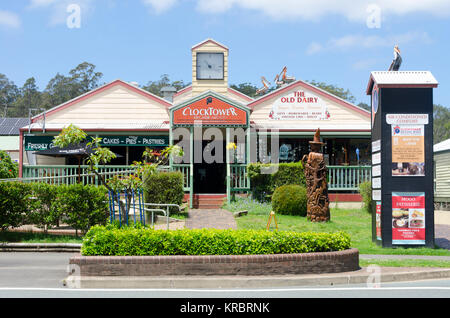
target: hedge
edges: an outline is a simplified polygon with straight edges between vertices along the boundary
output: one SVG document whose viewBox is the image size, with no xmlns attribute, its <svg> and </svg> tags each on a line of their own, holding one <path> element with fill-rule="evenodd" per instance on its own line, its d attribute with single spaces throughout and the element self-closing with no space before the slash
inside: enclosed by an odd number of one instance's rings
<svg viewBox="0 0 450 318">
<path fill-rule="evenodd" d="M 119 256 L 170 255 L 240 255 L 302 253 L 338 251 L 350 248 L 350 236 L 343 232 L 327 233 L 280 231 L 252 230 L 187 229 L 170 231 L 166 230 L 156 230 L 145 227 L 123 227 L 119 229 L 110 224 L 106 226 L 95 226 L 90 229 L 83 239 L 81 251 L 81 255 L 88 256 L 100 255 Z"/>
<path fill-rule="evenodd" d="M 285 185 L 276 189 L 272 197 L 272 207 L 274 212 L 278 214 L 306 216 L 307 212 L 307 192 L 305 187 L 298 185 Z"/>
<path fill-rule="evenodd" d="M 301 162 L 295 162 L 293 163 L 267 164 L 257 163 L 250 163 L 248 166 L 248 173 L 251 183 L 251 189 L 253 198 L 262 201 L 268 200 L 275 190 L 277 188 L 284 185 L 295 184 L 304 186 L 306 185 L 303 165 Z M 273 171 L 273 173 L 269 172 Z"/>
<path fill-rule="evenodd" d="M 0 182 L 0 230 L 3 231 L 10 227 L 18 227 L 22 225 L 26 222 L 30 199 L 32 195 L 32 189 L 30 185 L 17 182 Z"/>
<path fill-rule="evenodd" d="M 144 202 L 149 203 L 176 204 L 180 205 L 183 203 L 184 193 L 183 184 L 184 186 L 184 177 L 183 173 L 176 171 L 171 172 L 157 172 L 144 177 L 145 182 L 143 187 L 144 195 Z M 170 212 L 175 212 L 179 209 L 172 207 Z"/>
<path fill-rule="evenodd" d="M 11 160 L 11 158 L 7 152 L 3 150 L 0 150 L 0 179 L 12 178 L 16 178 L 18 174 L 18 164 Z"/>
<path fill-rule="evenodd" d="M 58 225 L 62 221 L 78 231 L 79 230 L 85 232 L 92 226 L 96 224 L 106 224 L 109 214 L 107 192 L 106 187 L 98 186 L 77 184 L 71 185 L 55 185 L 40 183 L 0 182 L 0 229 L 5 230 L 11 227 L 19 227 L 25 224 L 35 224 L 46 229 Z"/>
</svg>

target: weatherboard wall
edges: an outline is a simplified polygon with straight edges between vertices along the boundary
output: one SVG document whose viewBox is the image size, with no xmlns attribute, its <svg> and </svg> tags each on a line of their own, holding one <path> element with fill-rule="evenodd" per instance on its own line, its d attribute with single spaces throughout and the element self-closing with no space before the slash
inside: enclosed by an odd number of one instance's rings
<svg viewBox="0 0 450 318">
<path fill-rule="evenodd" d="M 450 202 L 450 150 L 448 151 L 438 152 L 434 154 L 435 170 L 435 199 L 438 201 L 443 201 Z"/>
<path fill-rule="evenodd" d="M 161 123 L 169 121 L 169 115 L 166 107 L 157 102 L 147 98 L 122 86 L 114 86 L 104 91 L 99 93 L 81 101 L 71 106 L 49 114 L 46 119 L 46 124 L 50 126 L 53 124 L 58 125 L 67 125 L 72 124 L 82 126 L 88 124 L 96 124 L 98 127 L 116 124 L 122 126 L 128 124 L 131 129 L 140 123 L 150 124 L 153 123 L 160 125 Z"/>
</svg>

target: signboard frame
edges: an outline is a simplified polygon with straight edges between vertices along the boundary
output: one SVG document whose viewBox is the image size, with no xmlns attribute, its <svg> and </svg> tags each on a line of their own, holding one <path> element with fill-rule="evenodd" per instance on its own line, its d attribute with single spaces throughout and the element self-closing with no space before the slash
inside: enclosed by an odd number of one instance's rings
<svg viewBox="0 0 450 318">
<path fill-rule="evenodd" d="M 377 180 L 378 186 L 373 188 L 374 203 L 372 212 L 372 241 L 384 247 L 434 247 L 434 197 L 433 174 L 434 167 L 433 158 L 433 87 L 407 87 L 402 86 L 388 87 L 377 87 L 376 82 L 372 89 L 372 96 L 376 96 L 376 101 L 372 98 L 372 154 L 378 160 L 381 167 L 380 181 Z M 395 145 L 393 145 L 393 125 L 404 126 L 420 126 L 423 137 L 424 173 L 413 177 L 415 182 L 411 182 L 411 177 L 393 176 L 393 146 L 395 154 Z M 404 242 L 393 239 L 393 193 L 424 193 L 424 221 L 425 225 L 424 232 L 424 240 Z M 414 148 L 418 145 L 409 145 Z M 376 171 L 380 170 L 377 166 Z"/>
</svg>

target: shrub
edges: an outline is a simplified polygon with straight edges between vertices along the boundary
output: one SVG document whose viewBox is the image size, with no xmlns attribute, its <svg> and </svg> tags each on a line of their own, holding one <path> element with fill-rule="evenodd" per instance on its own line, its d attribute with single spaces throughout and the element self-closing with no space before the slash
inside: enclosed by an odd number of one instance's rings
<svg viewBox="0 0 450 318">
<path fill-rule="evenodd" d="M 285 185 L 276 189 L 272 197 L 272 207 L 274 212 L 278 214 L 297 215 L 302 216 L 306 216 L 307 210 L 307 195 L 306 188 L 302 186 L 298 185 Z"/>
<path fill-rule="evenodd" d="M 144 177 L 145 182 L 144 185 L 144 202 L 149 203 L 176 204 L 181 205 L 183 201 L 184 196 L 184 192 L 183 188 L 184 178 L 183 173 L 179 172 L 157 172 Z M 171 211 L 178 211 L 178 208 L 172 208 Z"/>
<path fill-rule="evenodd" d="M 24 224 L 29 207 L 30 198 L 32 193 L 30 184 L 25 184 L 18 182 L 0 182 L 0 229 L 3 231 L 11 227 L 18 227 Z"/>
<path fill-rule="evenodd" d="M 59 222 L 63 212 L 59 205 L 58 197 L 59 191 L 58 192 L 59 186 L 42 183 L 35 183 L 30 185 L 32 190 L 33 198 L 30 202 L 27 217 L 27 222 L 44 228 L 45 233 L 49 227 L 60 225 Z"/>
<path fill-rule="evenodd" d="M 84 185 L 80 184 L 68 185 L 53 185 L 41 183 L 0 182 L 0 229 L 4 230 L 10 227 L 18 227 L 26 223 L 31 223 L 46 228 L 57 225 L 62 218 L 70 226 L 77 230 L 85 232 L 92 226 L 96 224 L 105 224 L 109 216 L 107 193 L 106 188 L 102 186 Z"/>
<path fill-rule="evenodd" d="M 67 223 L 76 230 L 80 230 L 85 233 L 92 226 L 98 224 L 106 224 L 109 216 L 109 211 L 107 195 L 107 189 L 103 186 L 98 186 L 78 184 L 74 184 L 72 185 L 62 185 L 58 186 L 58 198 L 57 202 L 58 208 L 65 215 Z"/>
<path fill-rule="evenodd" d="M 276 188 L 289 184 L 305 185 L 305 180 L 303 166 L 302 162 L 296 162 L 292 163 L 269 164 L 253 163 L 248 164 L 248 172 L 251 182 L 251 186 L 252 196 L 256 199 L 263 201 L 272 195 Z M 273 169 L 273 173 L 269 172 Z"/>
<path fill-rule="evenodd" d="M 174 231 L 158 230 L 147 228 L 124 227 L 119 229 L 111 225 L 106 226 L 93 226 L 83 239 L 81 251 L 82 255 L 137 255 L 228 255 L 275 254 L 338 251 L 350 248 L 350 238 L 348 234 L 342 232 L 334 233 L 323 233 L 278 231 L 274 232 L 262 230 L 244 230 L 192 229 L 186 229 Z"/>
<path fill-rule="evenodd" d="M 10 157 L 8 153 L 2 150 L 0 150 L 0 179 L 13 178 L 17 178 L 18 172 L 18 167 L 17 163 L 13 162 Z"/>
<path fill-rule="evenodd" d="M 372 213 L 372 191 L 371 182 L 369 181 L 368 181 L 361 183 L 359 186 L 359 191 L 362 197 L 364 208 L 367 212 Z"/>
</svg>

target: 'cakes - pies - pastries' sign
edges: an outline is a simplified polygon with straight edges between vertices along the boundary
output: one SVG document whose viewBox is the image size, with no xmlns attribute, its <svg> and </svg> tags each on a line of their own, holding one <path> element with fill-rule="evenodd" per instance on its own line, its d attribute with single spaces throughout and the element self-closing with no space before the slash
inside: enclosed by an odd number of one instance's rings
<svg viewBox="0 0 450 318">
<path fill-rule="evenodd" d="M 208 96 L 193 103 L 175 110 L 173 113 L 173 124 L 178 125 L 192 125 L 196 123 L 200 123 L 206 125 L 210 124 L 219 125 L 247 125 L 247 112 L 223 101 L 211 96 Z"/>
</svg>

